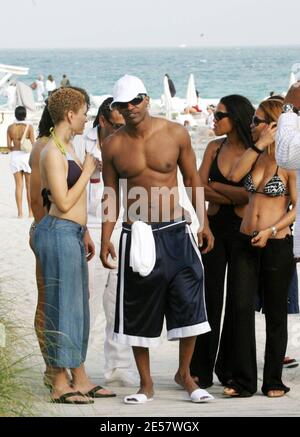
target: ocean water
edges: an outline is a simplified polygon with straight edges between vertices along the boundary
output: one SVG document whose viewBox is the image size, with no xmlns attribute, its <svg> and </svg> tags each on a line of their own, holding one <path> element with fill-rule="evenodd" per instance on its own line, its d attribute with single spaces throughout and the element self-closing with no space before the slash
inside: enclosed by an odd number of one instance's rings
<svg viewBox="0 0 300 437">
<path fill-rule="evenodd" d="M 52 73 L 58 86 L 63 73 L 67 74 L 72 84 L 83 87 L 91 94 L 98 95 L 111 94 L 114 82 L 125 73 L 137 75 L 143 80 L 151 97 L 159 99 L 163 91 L 163 76 L 167 72 L 175 83 L 178 97 L 185 97 L 189 74 L 194 73 L 196 86 L 202 98 L 218 98 L 233 93 L 238 93 L 246 96 L 255 104 L 268 95 L 270 91 L 283 92 L 287 90 L 291 68 L 294 63 L 300 62 L 300 47 L 295 47 L 199 48 L 96 49 L 40 50 L 0 50 L 0 63 L 22 66 L 30 68 L 29 75 L 22 78 L 25 83 L 30 84 L 40 74 L 47 75 Z"/>
</svg>

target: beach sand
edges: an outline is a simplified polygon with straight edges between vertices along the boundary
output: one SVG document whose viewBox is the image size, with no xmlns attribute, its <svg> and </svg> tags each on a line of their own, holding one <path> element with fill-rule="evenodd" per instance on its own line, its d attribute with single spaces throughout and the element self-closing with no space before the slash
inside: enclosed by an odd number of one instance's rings
<svg viewBox="0 0 300 437">
<path fill-rule="evenodd" d="M 32 219 L 26 218 L 18 219 L 14 196 L 14 181 L 9 169 L 9 155 L 0 155 L 0 226 L 1 244 L 0 261 L 1 293 L 10 303 L 15 319 L 22 325 L 27 336 L 27 352 L 32 353 L 31 368 L 27 375 L 36 399 L 34 406 L 36 410 L 35 416 L 98 416 L 106 417 L 119 416 L 174 417 L 183 416 L 187 417 L 210 416 L 300 416 L 300 367 L 293 369 L 284 369 L 283 381 L 292 389 L 285 397 L 278 399 L 270 399 L 262 395 L 260 391 L 262 373 L 264 342 L 264 317 L 260 314 L 256 314 L 259 379 L 259 392 L 251 398 L 229 399 L 222 396 L 223 389 L 218 382 L 209 390 L 216 398 L 215 402 L 204 404 L 195 404 L 184 400 L 184 392 L 173 382 L 178 360 L 178 342 L 167 342 L 164 332 L 160 348 L 152 350 L 152 359 L 151 363 L 155 387 L 154 402 L 134 407 L 123 403 L 123 396 L 136 392 L 134 388 L 114 386 L 117 397 L 109 399 L 96 399 L 94 405 L 84 406 L 55 405 L 49 404 L 49 393 L 42 383 L 43 364 L 33 330 L 33 324 L 37 294 L 34 275 L 35 263 L 34 256 L 28 244 L 28 232 Z M 96 384 L 103 384 L 103 340 L 105 323 L 102 305 L 102 296 L 104 285 L 103 279 L 106 275 L 100 267 L 99 260 L 95 258 L 93 282 L 95 286 L 91 297 L 92 307 L 92 325 L 89 350 L 86 365 L 89 375 Z M 300 358 L 300 316 L 289 316 L 289 337 L 288 354 L 293 357 Z M 93 235 L 97 238 L 98 231 L 94 228 Z M 27 215 L 27 211 L 24 198 L 24 213 Z M 99 251 L 99 240 L 97 245 Z"/>
</svg>

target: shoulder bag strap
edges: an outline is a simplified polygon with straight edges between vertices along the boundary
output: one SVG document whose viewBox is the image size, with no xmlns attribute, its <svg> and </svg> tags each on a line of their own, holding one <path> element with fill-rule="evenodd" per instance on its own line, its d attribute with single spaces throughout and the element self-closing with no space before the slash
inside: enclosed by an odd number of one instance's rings
<svg viewBox="0 0 300 437">
<path fill-rule="evenodd" d="M 26 137 L 27 132 L 29 128 L 29 124 L 27 124 L 21 140 L 21 145 Z"/>
</svg>

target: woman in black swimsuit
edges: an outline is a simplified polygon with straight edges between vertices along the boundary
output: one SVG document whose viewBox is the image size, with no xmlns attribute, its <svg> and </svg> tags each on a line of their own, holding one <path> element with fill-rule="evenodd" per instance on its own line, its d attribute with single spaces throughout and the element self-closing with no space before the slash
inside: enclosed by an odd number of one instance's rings
<svg viewBox="0 0 300 437">
<path fill-rule="evenodd" d="M 252 145 L 250 125 L 254 113 L 254 109 L 249 100 L 242 96 L 234 95 L 222 98 L 216 109 L 214 116 L 214 129 L 216 136 L 226 136 L 210 142 L 207 147 L 199 171 L 200 178 L 205 189 L 205 199 L 209 201 L 208 212 L 209 224 L 215 238 L 214 250 L 202 256 L 205 272 L 205 295 L 208 319 L 211 327 L 211 332 L 198 337 L 191 365 L 191 373 L 201 388 L 207 388 L 213 384 L 213 372 L 214 368 L 219 379 L 224 385 L 231 377 L 231 341 L 233 329 L 231 311 L 231 290 L 230 277 L 232 244 L 238 233 L 242 219 L 244 209 L 248 201 L 248 196 L 243 186 L 243 178 L 235 182 L 228 180 L 228 176 L 236 162 L 240 159 L 246 149 Z M 227 291 L 225 316 L 217 361 L 216 358 L 219 344 L 221 317 L 223 306 L 224 289 L 226 268 L 228 268 Z"/>
<path fill-rule="evenodd" d="M 245 187 L 250 194 L 249 203 L 246 209 L 239 234 L 233 249 L 233 269 L 232 282 L 234 305 L 234 335 L 232 339 L 233 359 L 233 374 L 223 393 L 230 396 L 251 396 L 257 391 L 257 373 L 255 331 L 255 303 L 260 277 L 263 281 L 264 304 L 266 323 L 266 340 L 262 392 L 269 397 L 280 397 L 290 390 L 282 382 L 282 367 L 287 344 L 287 300 L 288 290 L 294 268 L 293 245 L 290 226 L 295 219 L 296 191 L 296 176 L 294 171 L 288 171 L 278 167 L 275 158 L 275 145 L 274 140 L 276 123 L 282 111 L 282 100 L 270 99 L 261 103 L 255 113 L 252 124 L 253 147 L 247 150 L 229 177 L 234 181 L 246 176 Z M 287 210 L 290 202 L 293 209 Z"/>
</svg>

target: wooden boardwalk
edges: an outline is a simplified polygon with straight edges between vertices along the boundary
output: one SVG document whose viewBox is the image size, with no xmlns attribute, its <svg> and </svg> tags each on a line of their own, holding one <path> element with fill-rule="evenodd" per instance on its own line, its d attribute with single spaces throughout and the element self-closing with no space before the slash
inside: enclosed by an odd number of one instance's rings
<svg viewBox="0 0 300 437">
<path fill-rule="evenodd" d="M 159 348 L 152 350 L 152 369 L 155 386 L 155 395 L 153 401 L 143 405 L 124 405 L 123 397 L 134 392 L 134 388 L 130 387 L 109 386 L 117 393 L 117 398 L 96 399 L 94 405 L 84 406 L 53 405 L 43 402 L 36 405 L 43 416 L 54 416 L 135 417 L 195 417 L 224 416 L 252 416 L 257 417 L 276 416 L 300 416 L 300 367 L 292 369 L 284 369 L 283 379 L 284 383 L 291 387 L 291 391 L 285 396 L 277 399 L 270 399 L 263 395 L 260 390 L 261 383 L 264 334 L 264 317 L 257 314 L 257 339 L 258 343 L 259 389 L 256 395 L 250 398 L 229 398 L 222 396 L 223 388 L 217 381 L 209 390 L 215 397 L 215 401 L 203 404 L 195 404 L 184 399 L 184 391 L 173 382 L 173 377 L 176 370 L 178 353 L 178 343 L 164 340 Z M 290 321 L 290 331 L 299 332 L 290 336 L 289 354 L 294 357 L 300 357 L 300 347 L 296 344 L 299 340 L 300 316 L 291 316 Z M 101 371 L 97 369 L 96 364 L 87 359 L 87 367 L 95 382 L 102 383 Z M 46 402 L 47 392 L 38 383 L 36 388 Z M 98 357 L 101 363 L 101 350 Z M 291 344 L 293 335 L 295 344 Z"/>
</svg>

